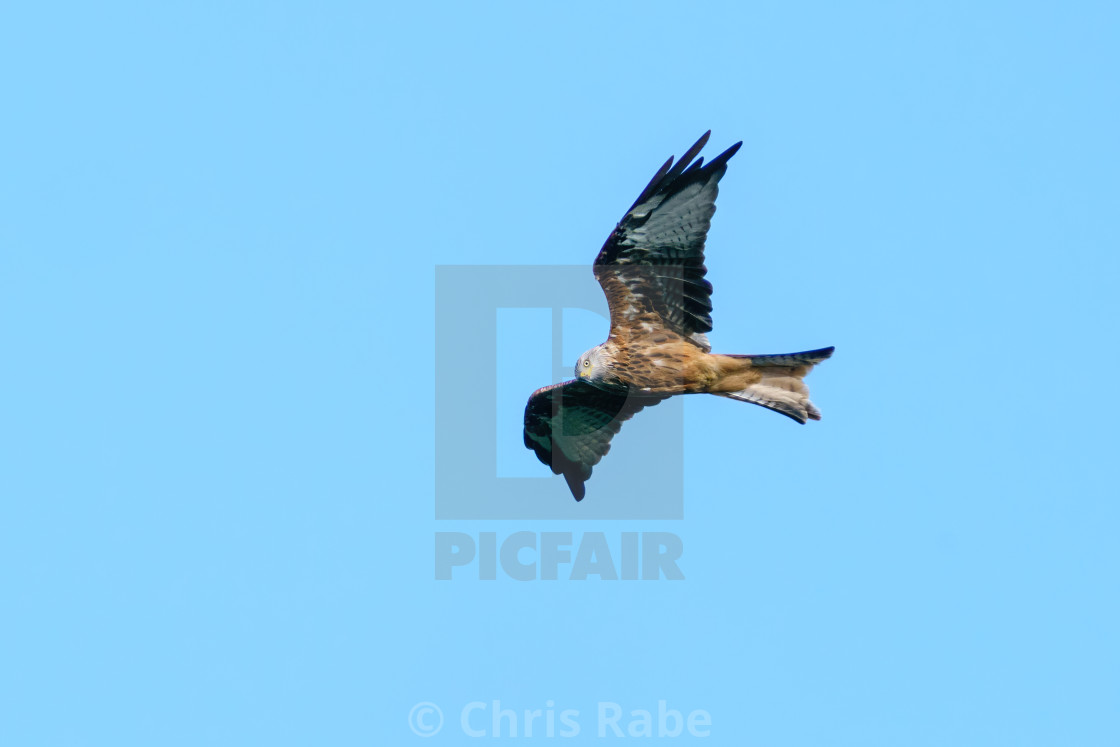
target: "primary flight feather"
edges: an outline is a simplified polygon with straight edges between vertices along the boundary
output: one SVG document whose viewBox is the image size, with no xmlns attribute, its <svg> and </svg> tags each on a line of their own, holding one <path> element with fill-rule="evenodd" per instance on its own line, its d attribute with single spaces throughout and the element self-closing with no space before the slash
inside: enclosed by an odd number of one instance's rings
<svg viewBox="0 0 1120 747">
<path fill-rule="evenodd" d="M 711 285 L 705 278 L 704 249 L 720 181 L 730 159 L 742 145 L 738 142 L 705 165 L 697 156 L 711 135 L 707 132 L 675 163 L 671 157 L 658 171 L 610 235 L 593 264 L 594 273 L 606 296 L 611 319 L 608 339 L 580 356 L 575 367 L 575 379 L 536 390 L 529 398 L 524 417 L 524 443 L 556 474 L 562 474 L 577 501 L 582 499 L 594 465 L 609 451 L 611 440 L 625 421 L 641 410 L 676 394 L 708 393 L 760 405 L 803 423 L 821 419 L 803 380 L 816 364 L 832 356 L 833 347 L 782 355 L 713 355 L 705 333 L 712 329 Z"/>
</svg>

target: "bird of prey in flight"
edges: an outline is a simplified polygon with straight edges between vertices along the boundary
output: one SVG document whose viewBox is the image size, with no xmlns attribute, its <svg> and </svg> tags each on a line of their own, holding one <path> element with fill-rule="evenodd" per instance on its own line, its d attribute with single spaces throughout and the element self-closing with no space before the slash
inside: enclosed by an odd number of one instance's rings
<svg viewBox="0 0 1120 747">
<path fill-rule="evenodd" d="M 760 405 L 800 422 L 820 419 L 820 412 L 809 399 L 804 379 L 816 364 L 830 357 L 834 347 L 781 355 L 741 355 L 713 354 L 705 333 L 712 329 L 711 285 L 705 278 L 704 249 L 720 181 L 741 143 L 737 143 L 706 164 L 696 157 L 711 135 L 709 130 L 675 164 L 672 156 L 658 171 L 610 235 L 594 262 L 593 271 L 607 298 L 611 324 L 607 340 L 581 355 L 575 366 L 575 379 L 538 389 L 529 398 L 524 417 L 524 443 L 556 474 L 562 474 L 577 501 L 582 500 L 592 469 L 609 450 L 611 439 L 634 414 L 673 395 L 707 393 Z"/>
</svg>

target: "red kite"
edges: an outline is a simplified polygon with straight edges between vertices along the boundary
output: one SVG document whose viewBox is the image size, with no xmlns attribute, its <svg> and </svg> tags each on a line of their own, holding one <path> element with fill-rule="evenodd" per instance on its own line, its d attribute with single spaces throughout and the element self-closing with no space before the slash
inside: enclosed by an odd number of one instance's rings
<svg viewBox="0 0 1120 747">
<path fill-rule="evenodd" d="M 675 163 L 672 157 L 659 170 L 615 228 L 595 260 L 593 271 L 607 298 L 610 315 L 608 340 L 581 355 L 575 367 L 575 379 L 536 390 L 526 404 L 523 441 L 556 474 L 563 474 L 577 502 L 582 499 L 594 465 L 609 451 L 611 438 L 620 431 L 621 424 L 642 409 L 677 394 L 709 393 L 759 405 L 799 421 L 820 420 L 820 412 L 809 399 L 803 377 L 833 353 L 834 347 L 782 355 L 713 355 L 705 333 L 712 329 L 711 285 L 705 278 L 704 249 L 720 181 L 730 159 L 742 145 L 738 142 L 704 166 L 702 157 L 693 161 L 709 138 L 710 130 Z"/>
</svg>

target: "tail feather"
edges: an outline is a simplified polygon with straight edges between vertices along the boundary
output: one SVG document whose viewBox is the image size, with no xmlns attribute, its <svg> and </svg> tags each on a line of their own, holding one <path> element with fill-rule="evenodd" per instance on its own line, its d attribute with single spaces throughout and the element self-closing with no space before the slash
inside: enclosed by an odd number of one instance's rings
<svg viewBox="0 0 1120 747">
<path fill-rule="evenodd" d="M 829 358 L 836 349 L 832 346 L 825 348 L 788 354 L 766 355 L 732 355 L 727 357 L 750 359 L 753 367 L 783 366 L 792 367 L 806 365 L 814 365 Z"/>
<path fill-rule="evenodd" d="M 809 391 L 803 380 L 816 364 L 830 357 L 835 348 L 829 347 L 817 350 L 781 355 L 735 356 L 730 357 L 750 359 L 750 367 L 762 377 L 756 382 L 738 391 L 718 392 L 721 396 L 758 405 L 780 413 L 803 424 L 810 420 L 821 420 L 821 412 L 809 399 Z"/>
</svg>

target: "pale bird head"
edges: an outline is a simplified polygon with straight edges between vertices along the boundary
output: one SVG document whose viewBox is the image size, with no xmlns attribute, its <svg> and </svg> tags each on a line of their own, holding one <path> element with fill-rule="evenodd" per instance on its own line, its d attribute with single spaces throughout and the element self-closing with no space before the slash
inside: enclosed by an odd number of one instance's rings
<svg viewBox="0 0 1120 747">
<path fill-rule="evenodd" d="M 582 354 L 575 365 L 575 375 L 577 379 L 592 382 L 601 382 L 609 379 L 609 359 L 600 344 Z"/>
</svg>

